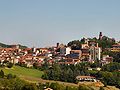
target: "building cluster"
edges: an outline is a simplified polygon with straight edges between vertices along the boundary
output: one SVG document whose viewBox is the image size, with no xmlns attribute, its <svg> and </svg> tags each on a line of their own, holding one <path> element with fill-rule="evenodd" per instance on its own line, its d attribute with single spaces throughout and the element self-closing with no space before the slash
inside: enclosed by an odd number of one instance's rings
<svg viewBox="0 0 120 90">
<path fill-rule="evenodd" d="M 8 48 L 0 48 L 0 61 L 2 65 L 4 62 L 10 62 L 14 64 L 18 64 L 19 63 L 28 65 L 26 66 L 28 67 L 32 67 L 34 63 L 38 63 L 36 64 L 40 65 L 44 63 L 44 59 L 47 57 L 49 57 L 52 55 L 48 52 L 50 51 L 46 48 L 25 48 L 23 49 L 19 48 L 19 45 L 14 45 L 14 47 Z"/>
<path fill-rule="evenodd" d="M 75 64 L 83 62 L 87 62 L 94 63 L 96 61 L 102 62 L 100 63 L 103 65 L 107 64 L 111 62 L 112 62 L 113 58 L 108 55 L 102 55 L 102 58 L 101 55 L 102 51 L 101 46 L 100 48 L 97 42 L 91 41 L 87 39 L 86 38 L 83 44 L 81 44 L 81 49 L 77 50 L 74 50 L 67 46 L 62 44 L 57 43 L 57 45 L 52 47 L 46 48 L 34 48 L 36 47 L 30 48 L 26 48 L 22 49 L 18 46 L 20 45 L 13 45 L 13 47 L 9 48 L 0 48 L 0 60 L 2 64 L 4 61 L 8 61 L 14 63 L 14 64 L 21 63 L 28 65 L 26 66 L 28 67 L 32 67 L 34 63 L 37 63 L 38 66 L 40 66 L 45 63 L 45 61 L 52 65 L 53 63 L 64 64 L 70 65 L 71 64 Z M 120 51 L 120 44 L 117 44 L 112 46 L 114 47 L 109 49 L 110 50 L 116 52 Z M 101 39 L 102 38 L 102 34 L 100 31 L 99 39 Z"/>
</svg>

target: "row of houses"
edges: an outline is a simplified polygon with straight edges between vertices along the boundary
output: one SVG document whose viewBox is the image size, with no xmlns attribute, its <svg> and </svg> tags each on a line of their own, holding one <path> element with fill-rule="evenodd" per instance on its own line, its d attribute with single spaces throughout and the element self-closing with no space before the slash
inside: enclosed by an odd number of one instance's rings
<svg viewBox="0 0 120 90">
<path fill-rule="evenodd" d="M 38 48 L 32 47 L 34 48 L 28 48 L 20 49 L 18 45 L 14 45 L 14 47 L 8 48 L 0 48 L 0 59 L 1 63 L 4 61 L 8 61 L 14 63 L 14 64 L 19 63 L 23 63 L 27 64 L 28 67 L 33 66 L 34 63 L 38 63 L 39 67 L 40 66 L 44 63 L 45 58 L 50 64 L 54 64 L 52 63 L 56 62 L 60 64 L 75 64 L 83 62 L 89 62 L 93 63 L 97 60 L 101 61 L 102 65 L 108 64 L 108 63 L 112 62 L 113 58 L 108 55 L 103 55 L 101 58 L 101 54 L 102 50 L 99 46 L 98 43 L 91 41 L 86 40 L 84 44 L 81 44 L 81 49 L 77 50 L 72 50 L 71 47 L 66 46 L 62 44 L 59 45 L 57 42 L 57 45 L 52 47 L 46 48 Z M 118 45 L 117 48 L 119 48 Z"/>
<path fill-rule="evenodd" d="M 0 48 L 0 60 L 2 64 L 4 61 L 8 61 L 14 63 L 15 64 L 19 63 L 23 63 L 27 65 L 29 67 L 33 65 L 33 63 L 37 62 L 40 66 L 43 62 L 44 64 L 44 59 L 51 54 L 49 54 L 49 50 L 46 48 L 36 48 L 38 49 L 34 48 L 29 48 L 21 49 L 17 47 L 17 44 L 16 47 L 6 48 Z"/>
</svg>

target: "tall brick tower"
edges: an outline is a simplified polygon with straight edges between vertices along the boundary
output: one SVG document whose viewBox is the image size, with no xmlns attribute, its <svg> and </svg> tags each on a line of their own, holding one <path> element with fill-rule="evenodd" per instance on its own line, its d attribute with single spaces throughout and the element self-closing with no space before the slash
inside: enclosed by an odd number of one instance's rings
<svg viewBox="0 0 120 90">
<path fill-rule="evenodd" d="M 99 40 L 102 40 L 102 32 L 100 32 L 99 35 Z"/>
</svg>

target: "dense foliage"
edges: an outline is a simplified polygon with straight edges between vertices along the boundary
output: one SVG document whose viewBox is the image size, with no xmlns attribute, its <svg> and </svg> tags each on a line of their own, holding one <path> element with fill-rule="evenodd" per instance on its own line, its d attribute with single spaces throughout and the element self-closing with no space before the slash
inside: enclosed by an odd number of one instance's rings
<svg viewBox="0 0 120 90">
<path fill-rule="evenodd" d="M 92 64 L 86 63 L 82 63 L 75 65 L 61 65 L 55 64 L 51 67 L 46 70 L 45 69 L 45 73 L 42 78 L 45 79 L 59 81 L 69 82 L 73 83 L 77 83 L 76 78 L 76 76 L 81 75 L 88 75 L 96 77 L 96 78 L 105 84 L 105 86 L 108 85 L 113 85 L 119 88 L 120 88 L 120 72 L 118 71 L 120 68 L 120 64 L 116 62 L 117 63 L 111 63 L 102 67 L 102 71 L 98 71 L 94 70 L 91 71 L 87 70 L 88 65 L 89 67 L 93 65 Z"/>
<path fill-rule="evenodd" d="M 77 40 L 75 40 L 70 42 L 69 41 L 68 46 L 69 46 L 74 50 L 80 50 L 81 48 L 81 41 Z"/>
<path fill-rule="evenodd" d="M 110 38 L 106 36 L 104 36 L 103 35 L 102 40 L 100 40 L 96 38 L 88 38 L 88 41 L 93 41 L 97 43 L 98 43 L 99 47 L 100 47 L 104 50 L 106 48 L 111 48 L 114 43 L 115 45 L 115 39 L 114 38 Z M 68 45 L 69 46 L 74 50 L 78 50 L 81 49 L 81 44 L 85 43 L 85 38 L 80 39 L 82 40 L 74 40 L 69 42 Z"/>
<path fill-rule="evenodd" d="M 115 39 L 114 38 L 110 38 L 106 36 L 104 36 L 103 35 L 102 40 L 96 39 L 93 38 L 92 40 L 97 42 L 98 43 L 101 48 L 102 46 L 103 51 L 105 48 L 111 48 L 114 43 L 115 45 Z"/>
<path fill-rule="evenodd" d="M 89 64 L 87 63 L 80 63 L 82 64 L 72 65 L 61 65 L 55 64 L 51 67 L 49 69 L 45 70 L 45 74 L 43 75 L 43 79 L 53 80 L 57 81 L 56 80 L 67 82 L 72 82 L 73 83 L 74 82 L 75 84 L 76 80 L 76 76 L 81 75 L 89 75 L 89 73 L 87 71 L 87 67 L 85 67 Z"/>
<path fill-rule="evenodd" d="M 120 63 L 114 62 L 115 63 L 111 63 L 103 66 L 102 69 L 104 71 L 110 71 L 108 72 L 119 71 L 120 69 Z"/>
</svg>

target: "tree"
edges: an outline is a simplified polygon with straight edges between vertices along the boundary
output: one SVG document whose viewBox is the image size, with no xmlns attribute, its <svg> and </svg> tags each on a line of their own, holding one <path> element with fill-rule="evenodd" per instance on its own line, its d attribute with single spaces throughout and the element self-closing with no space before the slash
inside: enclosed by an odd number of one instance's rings
<svg viewBox="0 0 120 90">
<path fill-rule="evenodd" d="M 50 88 L 52 88 L 54 90 L 65 90 L 66 88 L 64 85 L 56 83 L 52 83 L 50 84 Z"/>
<path fill-rule="evenodd" d="M 72 69 L 71 71 L 70 67 L 67 71 L 67 78 L 66 78 L 68 82 L 76 82 L 74 81 L 75 79 Z"/>
<path fill-rule="evenodd" d="M 42 66 L 43 69 L 45 70 L 49 69 L 49 64 L 47 58 L 44 59 L 44 64 Z"/>
<path fill-rule="evenodd" d="M 78 87 L 70 86 L 66 86 L 66 89 L 64 90 L 78 90 Z"/>
<path fill-rule="evenodd" d="M 112 54 L 113 60 L 115 62 L 116 62 L 120 63 L 120 53 L 118 52 Z"/>
<path fill-rule="evenodd" d="M 68 75 L 66 70 L 62 70 L 61 74 L 60 75 L 60 80 L 66 82 L 67 82 L 67 77 Z"/>
<path fill-rule="evenodd" d="M 110 71 L 110 72 L 114 71 L 118 71 L 120 68 L 120 63 L 114 62 L 103 66 L 102 69 L 104 71 Z"/>
<path fill-rule="evenodd" d="M 54 90 L 61 90 L 59 89 L 60 87 L 58 83 L 57 83 L 51 83 L 50 88 L 52 88 Z"/>
<path fill-rule="evenodd" d="M 24 90 L 38 90 L 37 86 L 34 84 L 26 84 L 28 85 L 23 85 L 25 86 L 21 89 Z"/>
<path fill-rule="evenodd" d="M 79 86 L 78 90 L 92 90 L 90 88 L 84 85 L 79 85 Z"/>
<path fill-rule="evenodd" d="M 36 70 L 38 67 L 38 63 L 36 61 L 34 64 L 33 62 L 33 66 Z"/>
<path fill-rule="evenodd" d="M 13 77 L 13 75 L 12 74 L 8 74 L 7 77 L 7 79 L 12 79 Z"/>
<path fill-rule="evenodd" d="M 73 49 L 71 50 L 80 50 L 81 48 L 81 42 L 79 40 L 76 40 L 69 42 L 68 45 L 69 46 Z"/>
<path fill-rule="evenodd" d="M 9 62 L 8 61 L 7 66 L 8 68 L 12 68 L 13 67 L 13 63 Z"/>
<path fill-rule="evenodd" d="M 99 90 L 106 90 L 102 87 L 101 86 Z"/>
<path fill-rule="evenodd" d="M 58 64 L 54 64 L 54 69 L 53 67 L 54 73 L 54 78 L 55 80 L 59 80 L 61 72 L 61 69 L 59 65 Z"/>
<path fill-rule="evenodd" d="M 0 72 L 0 77 L 3 78 L 4 78 L 4 73 L 2 69 Z"/>
</svg>

